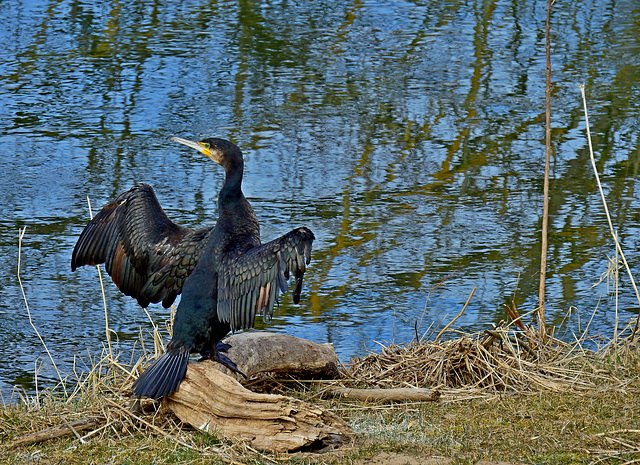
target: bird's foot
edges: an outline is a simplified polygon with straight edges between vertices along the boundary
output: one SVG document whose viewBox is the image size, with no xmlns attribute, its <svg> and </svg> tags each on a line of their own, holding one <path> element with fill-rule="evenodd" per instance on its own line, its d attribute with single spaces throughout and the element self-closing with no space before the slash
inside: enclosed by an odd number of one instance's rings
<svg viewBox="0 0 640 465">
<path fill-rule="evenodd" d="M 246 378 L 248 377 L 241 371 L 240 371 L 235 363 L 225 355 L 219 352 L 216 353 L 212 359 L 215 360 L 228 368 L 234 372 Z"/>
<path fill-rule="evenodd" d="M 220 363 L 234 372 L 239 374 L 245 378 L 248 378 L 243 372 L 239 370 L 236 364 L 228 357 L 221 352 L 228 350 L 231 346 L 222 342 L 218 342 L 215 348 L 209 351 L 201 352 L 201 357 L 200 361 L 207 360 L 207 359 L 216 361 Z"/>
<path fill-rule="evenodd" d="M 232 347 L 230 344 L 227 344 L 221 341 L 219 341 L 216 346 L 216 350 L 219 352 L 225 352 Z"/>
</svg>

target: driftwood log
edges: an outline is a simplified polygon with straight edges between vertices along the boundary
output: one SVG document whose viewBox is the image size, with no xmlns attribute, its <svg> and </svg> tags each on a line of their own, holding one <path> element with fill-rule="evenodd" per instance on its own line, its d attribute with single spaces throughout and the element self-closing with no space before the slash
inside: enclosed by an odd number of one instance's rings
<svg viewBox="0 0 640 465">
<path fill-rule="evenodd" d="M 303 378 L 333 379 L 339 376 L 338 367 L 339 362 L 332 344 L 321 344 L 289 335 L 264 332 L 250 332 L 229 336 L 224 342 L 232 346 L 225 354 L 236 363 L 239 369 L 248 377 L 264 372 L 280 373 Z M 224 368 L 225 373 L 231 374 L 231 370 Z"/>
<path fill-rule="evenodd" d="M 230 370 L 215 362 L 204 361 L 196 364 L 189 364 L 186 377 L 176 392 L 164 401 L 179 419 L 201 430 L 218 431 L 224 438 L 245 440 L 254 448 L 276 452 L 293 450 L 327 441 L 336 442 L 352 433 L 348 426 L 336 415 L 299 400 L 284 396 L 254 393 L 246 389 L 229 374 Z M 319 344 L 295 337 L 270 333 L 257 332 L 235 335 L 224 341 L 233 346 L 226 353 L 248 377 L 263 372 L 273 372 L 307 378 L 335 378 L 338 374 L 338 359 L 331 344 Z M 353 389 L 334 386 L 324 391 L 366 401 L 435 401 L 440 396 L 437 390 L 405 388 L 395 389 Z M 107 421 L 104 416 L 95 416 L 67 422 L 62 425 L 19 436 L 10 443 L 10 447 L 18 447 L 71 435 L 80 437 L 79 432 L 98 428 Z M 107 399 L 113 405 L 122 410 L 126 409 Z M 142 419 L 131 413 L 134 418 Z"/>
<path fill-rule="evenodd" d="M 287 396 L 255 393 L 246 389 L 235 379 L 225 372 L 226 368 L 215 362 L 206 360 L 195 364 L 189 364 L 186 376 L 175 393 L 166 399 L 166 404 L 180 420 L 204 431 L 216 431 L 227 439 L 247 441 L 253 448 L 274 452 L 289 451 L 325 442 L 334 442 L 352 434 L 350 428 L 336 415 L 307 403 Z M 319 344 L 306 340 L 280 334 L 255 332 L 232 336 L 225 341 L 232 346 L 226 353 L 248 377 L 261 372 L 277 372 L 296 373 L 305 377 L 322 376 L 334 377 L 338 374 L 337 358 L 331 344 Z"/>
<path fill-rule="evenodd" d="M 10 443 L 10 447 L 18 447 L 25 446 L 53 439 L 74 435 L 79 436 L 79 432 L 89 430 L 100 426 L 106 422 L 106 418 L 102 416 L 97 416 L 93 417 L 88 417 L 70 422 L 65 422 L 64 424 L 25 434 L 16 438 Z"/>
<path fill-rule="evenodd" d="M 407 402 L 412 401 L 417 402 L 436 401 L 440 399 L 440 393 L 437 389 L 415 388 L 401 388 L 379 389 L 362 389 L 338 387 L 331 387 L 326 390 L 327 393 L 333 393 L 341 396 L 363 401 L 368 402 Z"/>
</svg>

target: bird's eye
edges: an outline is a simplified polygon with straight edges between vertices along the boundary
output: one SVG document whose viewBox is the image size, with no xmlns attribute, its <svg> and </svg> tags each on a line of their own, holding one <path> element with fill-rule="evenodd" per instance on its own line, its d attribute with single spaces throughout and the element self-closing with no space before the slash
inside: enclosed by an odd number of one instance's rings
<svg viewBox="0 0 640 465">
<path fill-rule="evenodd" d="M 210 147 L 210 143 L 201 143 L 201 144 L 204 148 L 209 149 Z"/>
</svg>

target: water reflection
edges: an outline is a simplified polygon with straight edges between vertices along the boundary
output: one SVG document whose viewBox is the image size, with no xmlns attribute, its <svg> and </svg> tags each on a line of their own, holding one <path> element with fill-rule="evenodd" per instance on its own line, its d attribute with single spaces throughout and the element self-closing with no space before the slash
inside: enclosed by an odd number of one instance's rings
<svg viewBox="0 0 640 465">
<path fill-rule="evenodd" d="M 503 318 L 502 304 L 515 300 L 522 312 L 534 309 L 537 300 L 541 178 L 544 149 L 544 23 L 546 2 L 526 1 L 457 2 L 309 2 L 294 6 L 286 2 L 64 1 L 34 3 L 11 0 L 0 4 L 5 26 L 0 32 L 0 168 L 2 172 L 0 215 L 0 328 L 0 382 L 4 393 L 15 383 L 33 388 L 34 359 L 43 359 L 42 378 L 56 378 L 28 321 L 16 277 L 18 228 L 27 225 L 21 271 L 34 320 L 61 367 L 69 369 L 74 355 L 100 350 L 104 336 L 95 270 L 69 271 L 70 250 L 87 218 L 86 195 L 97 208 L 138 180 L 153 184 L 170 217 L 179 223 L 197 227 L 211 222 L 222 177 L 216 167 L 169 144 L 169 136 L 220 136 L 236 141 L 246 153 L 245 191 L 261 220 L 265 241 L 296 225 L 309 225 L 318 237 L 302 306 L 294 308 L 285 297 L 270 329 L 334 343 L 342 359 L 375 347 L 372 340 L 412 339 L 416 318 L 430 323 L 457 314 L 474 285 L 478 289 L 460 324 L 477 330 Z M 635 188 L 640 160 L 638 94 L 640 9 L 635 2 L 572 2 L 555 5 L 553 33 L 553 162 L 548 287 L 549 323 L 560 323 L 571 305 L 587 315 L 595 309 L 607 284 L 595 286 L 613 251 L 587 155 L 578 83 L 587 85 L 595 148 L 613 219 L 635 272 L 637 263 L 639 210 Z M 128 352 L 147 322 L 145 313 L 108 285 L 111 324 Z M 611 335 L 613 303 L 604 296 L 592 326 Z M 620 310 L 627 319 L 638 306 L 623 281 Z M 152 306 L 151 315 L 161 322 L 167 312 Z M 427 293 L 455 271 L 430 297 L 425 311 Z"/>
</svg>

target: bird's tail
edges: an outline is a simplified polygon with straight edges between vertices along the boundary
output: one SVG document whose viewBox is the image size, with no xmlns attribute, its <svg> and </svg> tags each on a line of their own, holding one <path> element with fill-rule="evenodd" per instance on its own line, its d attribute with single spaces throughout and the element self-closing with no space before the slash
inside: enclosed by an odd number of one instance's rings
<svg viewBox="0 0 640 465">
<path fill-rule="evenodd" d="M 189 351 L 184 347 L 179 347 L 174 349 L 170 349 L 158 358 L 138 379 L 133 385 L 132 389 L 135 395 L 139 397 L 148 397 L 156 400 L 173 393 L 178 387 L 180 383 L 185 377 L 189 356 Z"/>
</svg>

